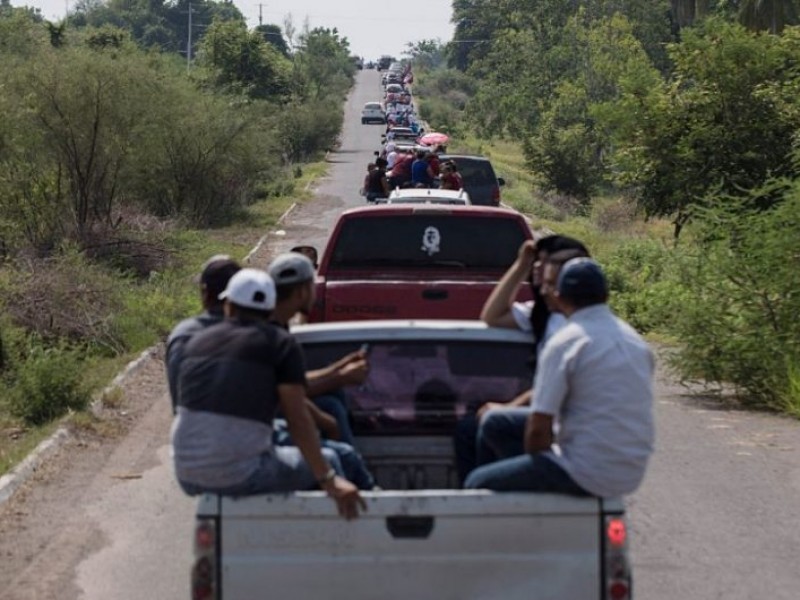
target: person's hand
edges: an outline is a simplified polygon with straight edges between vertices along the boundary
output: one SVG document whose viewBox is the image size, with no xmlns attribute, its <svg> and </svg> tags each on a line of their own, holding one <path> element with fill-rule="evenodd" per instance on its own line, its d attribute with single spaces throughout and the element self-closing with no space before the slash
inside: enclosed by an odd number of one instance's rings
<svg viewBox="0 0 800 600">
<path fill-rule="evenodd" d="M 487 402 L 480 406 L 477 411 L 476 415 L 479 421 L 483 419 L 484 415 L 491 410 L 502 410 L 507 408 L 507 405 L 505 403 L 491 402 Z"/>
<path fill-rule="evenodd" d="M 359 516 L 359 506 L 362 511 L 367 511 L 367 506 L 364 500 L 360 495 L 358 488 L 351 482 L 341 477 L 336 476 L 329 482 L 325 484 L 323 488 L 327 493 L 336 503 L 339 515 L 350 521 Z"/>
<path fill-rule="evenodd" d="M 366 359 L 366 352 L 362 350 L 357 350 L 346 355 L 340 359 L 335 363 L 337 369 L 340 369 L 351 363 Z"/>
<path fill-rule="evenodd" d="M 366 359 L 362 358 L 348 363 L 339 369 L 339 376 L 343 385 L 347 385 L 362 384 L 367 378 L 369 371 L 369 365 Z"/>
<path fill-rule="evenodd" d="M 526 240 L 520 247 L 518 253 L 518 261 L 529 268 L 532 267 L 537 255 L 536 248 L 536 243 L 532 240 Z"/>
</svg>

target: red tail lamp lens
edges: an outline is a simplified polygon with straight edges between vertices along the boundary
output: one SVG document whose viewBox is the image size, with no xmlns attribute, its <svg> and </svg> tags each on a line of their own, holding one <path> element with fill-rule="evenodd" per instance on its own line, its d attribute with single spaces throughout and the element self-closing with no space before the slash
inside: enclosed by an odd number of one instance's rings
<svg viewBox="0 0 800 600">
<path fill-rule="evenodd" d="M 210 527 L 204 526 L 199 526 L 196 531 L 196 544 L 198 549 L 209 549 L 213 547 L 214 541 L 214 534 Z"/>
<path fill-rule="evenodd" d="M 629 598 L 629 588 L 627 583 L 618 581 L 611 584 L 609 588 L 609 598 L 612 600 L 625 600 Z"/>
<path fill-rule="evenodd" d="M 619 547 L 624 545 L 627 537 L 626 523 L 621 519 L 610 519 L 607 524 L 607 536 L 611 545 Z"/>
</svg>

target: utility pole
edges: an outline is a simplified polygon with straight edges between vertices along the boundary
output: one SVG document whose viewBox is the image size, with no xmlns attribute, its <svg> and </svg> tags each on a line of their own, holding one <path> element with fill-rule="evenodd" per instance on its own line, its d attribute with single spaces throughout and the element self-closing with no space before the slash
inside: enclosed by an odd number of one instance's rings
<svg viewBox="0 0 800 600">
<path fill-rule="evenodd" d="M 262 26 L 263 24 L 263 18 L 262 11 L 264 4 L 260 3 L 258 4 L 259 10 L 259 26 Z"/>
<path fill-rule="evenodd" d="M 188 7 L 188 31 L 187 54 L 187 71 L 190 70 L 191 65 L 192 53 L 192 4 L 193 3 L 189 2 Z"/>
</svg>

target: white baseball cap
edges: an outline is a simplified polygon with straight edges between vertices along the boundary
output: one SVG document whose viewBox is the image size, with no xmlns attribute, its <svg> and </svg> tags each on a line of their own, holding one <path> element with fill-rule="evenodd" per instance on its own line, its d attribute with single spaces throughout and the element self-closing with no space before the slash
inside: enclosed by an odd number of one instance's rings
<svg viewBox="0 0 800 600">
<path fill-rule="evenodd" d="M 276 304 L 276 290 L 275 285 L 270 275 L 263 271 L 251 268 L 243 268 L 231 277 L 225 290 L 219 295 L 219 299 L 226 300 L 239 307 L 262 311 L 270 311 L 274 309 Z"/>
</svg>

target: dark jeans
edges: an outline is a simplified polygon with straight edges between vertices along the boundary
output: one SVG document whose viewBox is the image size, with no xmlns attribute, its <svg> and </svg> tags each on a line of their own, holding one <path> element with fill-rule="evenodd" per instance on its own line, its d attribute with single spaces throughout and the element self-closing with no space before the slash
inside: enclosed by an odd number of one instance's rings
<svg viewBox="0 0 800 600">
<path fill-rule="evenodd" d="M 299 449 L 293 446 L 276 446 L 271 451 L 261 455 L 258 468 L 244 482 L 223 488 L 214 488 L 207 486 L 202 486 L 179 480 L 179 484 L 185 493 L 192 496 L 204 493 L 214 493 L 230 496 L 243 496 L 267 493 L 277 493 L 317 489 L 319 487 L 310 468 L 303 458 Z M 330 465 L 342 476 L 343 470 L 336 452 L 324 447 L 321 452 Z"/>
<path fill-rule="evenodd" d="M 454 450 L 459 481 L 463 483 L 471 471 L 477 467 L 507 458 L 524 454 L 524 428 L 530 411 L 529 407 L 491 410 L 487 412 L 479 424 L 475 415 L 467 415 L 457 423 L 454 438 Z"/>
<path fill-rule="evenodd" d="M 350 424 L 345 395 L 344 390 L 338 390 L 334 392 L 310 399 L 319 409 L 329 414 L 336 420 L 340 433 L 339 441 L 354 446 L 354 438 Z"/>
<path fill-rule="evenodd" d="M 468 489 L 487 489 L 503 492 L 520 491 L 550 493 L 559 493 L 577 496 L 588 496 L 592 495 L 582 488 L 572 479 L 568 473 L 547 456 L 543 454 L 526 454 L 479 467 L 467 477 L 464 487 Z"/>
<path fill-rule="evenodd" d="M 337 461 L 341 466 L 341 472 L 344 477 L 363 490 L 372 490 L 376 484 L 374 478 L 366 466 L 360 454 L 349 444 L 339 441 L 323 439 L 320 442 L 323 451 L 335 453 Z M 273 442 L 277 447 L 292 447 L 293 443 L 285 421 L 278 419 L 275 423 Z"/>
</svg>

